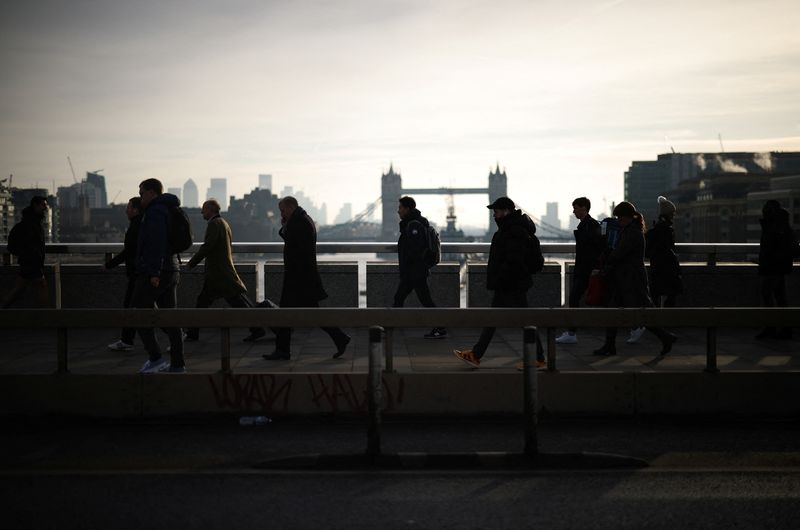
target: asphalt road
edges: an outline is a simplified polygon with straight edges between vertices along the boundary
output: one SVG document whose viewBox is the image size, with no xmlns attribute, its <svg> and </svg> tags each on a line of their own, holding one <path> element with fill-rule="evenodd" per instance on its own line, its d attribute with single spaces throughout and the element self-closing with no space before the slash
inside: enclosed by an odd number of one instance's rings
<svg viewBox="0 0 800 530">
<path fill-rule="evenodd" d="M 226 420 L 148 423 L 6 422 L 0 454 L 3 522 L 6 528 L 568 528 L 800 528 L 800 423 L 784 421 L 655 421 L 643 422 L 596 420 L 543 422 L 539 428 L 540 450 L 543 454 L 611 453 L 642 459 L 648 467 L 627 469 L 549 469 L 475 466 L 447 469 L 357 469 L 332 471 L 319 469 L 273 470 L 264 465 L 279 459 L 305 454 L 350 455 L 363 453 L 367 435 L 362 421 L 315 422 L 286 420 L 255 428 L 240 428 L 233 418 Z M 522 428 L 517 420 L 443 420 L 435 421 L 385 421 L 382 440 L 384 453 L 521 452 Z"/>
</svg>

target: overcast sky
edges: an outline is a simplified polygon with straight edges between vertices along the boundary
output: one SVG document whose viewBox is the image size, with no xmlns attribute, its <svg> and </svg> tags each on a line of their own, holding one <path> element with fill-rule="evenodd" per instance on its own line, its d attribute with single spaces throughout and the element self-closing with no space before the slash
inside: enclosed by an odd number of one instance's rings
<svg viewBox="0 0 800 530">
<path fill-rule="evenodd" d="M 565 222 L 574 196 L 587 195 L 598 205 L 623 199 L 623 174 L 632 160 L 650 160 L 673 147 L 677 152 L 719 151 L 719 133 L 727 151 L 800 150 L 800 4 L 796 1 L 691 0 L 399 1 L 195 1 L 5 0 L 0 4 L 0 113 L 0 174 L 14 174 L 15 185 L 67 185 L 73 182 L 65 156 L 70 155 L 77 172 L 104 168 L 110 198 L 125 202 L 143 178 L 155 177 L 174 187 L 193 177 L 204 197 L 209 177 L 227 177 L 229 194 L 240 196 L 257 185 L 258 173 L 272 173 L 277 193 L 287 184 L 328 205 L 331 220 L 343 202 L 353 202 L 354 213 L 380 196 L 380 175 L 393 161 L 407 187 L 485 186 L 489 169 L 499 162 L 509 175 L 509 196 L 534 214 L 542 214 L 545 201 L 558 201 Z M 486 225 L 485 198 L 456 199 L 461 222 Z M 425 196 L 417 202 L 437 223 L 444 223 L 444 196 Z"/>
</svg>

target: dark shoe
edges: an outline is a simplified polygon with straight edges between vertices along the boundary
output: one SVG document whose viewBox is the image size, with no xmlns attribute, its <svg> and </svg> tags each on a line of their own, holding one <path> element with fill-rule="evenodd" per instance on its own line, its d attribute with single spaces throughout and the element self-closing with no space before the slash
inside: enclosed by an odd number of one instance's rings
<svg viewBox="0 0 800 530">
<path fill-rule="evenodd" d="M 262 357 L 266 360 L 290 360 L 290 353 L 278 351 L 277 350 L 270 354 L 263 354 Z"/>
<path fill-rule="evenodd" d="M 265 330 L 261 329 L 253 331 L 252 332 L 242 340 L 245 342 L 254 342 L 260 338 L 266 335 L 266 334 Z"/>
<path fill-rule="evenodd" d="M 448 334 L 445 328 L 433 328 L 430 333 L 424 335 L 424 339 L 442 339 L 447 338 Z"/>
<path fill-rule="evenodd" d="M 776 332 L 775 328 L 771 327 L 765 327 L 754 337 L 757 339 L 761 339 L 776 338 Z"/>
<path fill-rule="evenodd" d="M 333 355 L 333 359 L 336 359 L 342 356 L 345 352 L 347 347 L 351 340 L 351 336 L 345 335 L 345 338 L 341 341 L 336 343 L 337 348 L 337 352 Z"/>
<path fill-rule="evenodd" d="M 612 356 L 617 354 L 615 346 L 611 345 L 604 344 L 601 348 L 593 351 L 593 355 L 598 356 Z"/>
<path fill-rule="evenodd" d="M 677 340 L 677 336 L 671 333 L 667 333 L 662 340 L 662 349 L 659 355 L 665 355 L 671 351 L 673 345 Z"/>
</svg>

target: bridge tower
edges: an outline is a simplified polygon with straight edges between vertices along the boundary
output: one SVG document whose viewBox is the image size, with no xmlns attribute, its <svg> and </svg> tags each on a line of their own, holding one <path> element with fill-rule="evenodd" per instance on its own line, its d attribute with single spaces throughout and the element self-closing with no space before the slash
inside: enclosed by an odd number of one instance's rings
<svg viewBox="0 0 800 530">
<path fill-rule="evenodd" d="M 396 241 L 398 234 L 398 227 L 399 219 L 397 213 L 397 209 L 398 201 L 402 195 L 402 179 L 400 174 L 395 172 L 391 163 L 389 171 L 381 176 L 381 182 L 382 223 L 381 237 L 381 241 Z"/>
<path fill-rule="evenodd" d="M 499 197 L 507 196 L 507 176 L 504 168 L 501 174 L 498 161 L 495 171 L 490 171 L 488 178 L 488 186 L 489 204 L 493 203 Z M 493 233 L 495 229 L 493 215 L 493 213 L 490 209 L 489 214 L 489 224 L 488 233 Z"/>
</svg>

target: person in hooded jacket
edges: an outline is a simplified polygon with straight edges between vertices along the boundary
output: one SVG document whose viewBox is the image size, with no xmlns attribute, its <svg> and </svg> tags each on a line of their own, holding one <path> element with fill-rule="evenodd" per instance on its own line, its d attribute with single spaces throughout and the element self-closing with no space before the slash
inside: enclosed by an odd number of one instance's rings
<svg viewBox="0 0 800 530">
<path fill-rule="evenodd" d="M 177 287 L 179 280 L 179 263 L 177 255 L 169 246 L 169 229 L 170 209 L 180 207 L 180 201 L 175 195 L 163 192 L 163 185 L 159 180 L 152 178 L 141 182 L 139 188 L 143 214 L 137 244 L 137 250 L 135 268 L 137 274 L 131 306 L 137 308 L 177 308 Z M 170 363 L 163 359 L 160 347 L 152 327 L 138 328 L 139 335 L 148 354 L 148 359 L 138 372 L 143 373 L 165 372 L 178 373 L 185 373 L 182 332 L 180 328 L 163 328 L 169 337 L 170 345 Z"/>
<path fill-rule="evenodd" d="M 279 234 L 284 241 L 283 257 L 284 265 L 284 278 L 279 306 L 283 308 L 296 307 L 319 307 L 319 301 L 328 297 L 323 287 L 317 264 L 316 253 L 316 229 L 313 221 L 306 211 L 298 205 L 296 198 L 288 196 L 281 199 L 278 204 L 281 216 L 282 227 Z M 261 356 L 267 360 L 289 360 L 291 356 L 291 328 L 276 328 L 276 350 L 272 353 Z M 323 327 L 322 329 L 330 336 L 336 347 L 336 351 L 333 355 L 334 360 L 344 354 L 351 338 L 338 327 Z"/>
<path fill-rule="evenodd" d="M 19 272 L 14 286 L 5 298 L 2 304 L 2 308 L 7 308 L 14 304 L 23 294 L 29 286 L 34 288 L 36 304 L 40 307 L 49 307 L 49 299 L 48 286 L 44 273 L 45 245 L 45 232 L 43 223 L 49 207 L 46 197 L 37 195 L 32 198 L 29 205 L 23 209 L 21 221 L 14 226 L 8 236 L 8 249 L 10 253 L 18 257 Z"/>
<path fill-rule="evenodd" d="M 400 218 L 400 235 L 398 241 L 398 258 L 400 277 L 400 283 L 394 296 L 394 307 L 403 307 L 406 298 L 413 290 L 416 294 L 421 304 L 425 307 L 436 307 L 432 299 L 428 285 L 429 267 L 426 257 L 428 252 L 428 232 L 429 222 L 416 207 L 416 202 L 412 197 L 404 196 L 399 199 L 398 214 Z M 435 327 L 429 332 L 423 336 L 428 339 L 439 339 L 448 337 L 446 329 L 441 327 Z"/>
<path fill-rule="evenodd" d="M 764 307 L 787 307 L 786 276 L 791 273 L 793 265 L 793 259 L 798 257 L 798 239 L 791 226 L 788 211 L 784 209 L 777 200 L 768 200 L 764 204 L 760 221 L 762 232 L 760 242 L 758 264 L 758 274 L 761 280 L 761 293 Z M 769 325 L 763 329 L 755 337 L 760 339 L 769 338 L 791 339 L 793 330 L 789 327 L 778 329 Z"/>
<path fill-rule="evenodd" d="M 644 263 L 645 247 L 645 227 L 643 215 L 630 202 L 624 201 L 616 205 L 613 212 L 621 228 L 617 245 L 606 257 L 602 273 L 609 285 L 610 294 L 607 307 L 643 308 L 652 306 L 648 285 L 647 274 Z M 606 331 L 605 342 L 602 347 L 594 351 L 594 355 L 604 356 L 617 355 L 615 342 L 617 331 L 617 327 L 608 327 Z M 662 344 L 660 355 L 667 355 L 678 337 L 658 327 L 646 327 L 646 330 L 651 332 L 659 338 Z"/>
<path fill-rule="evenodd" d="M 515 203 L 509 197 L 500 197 L 486 207 L 492 210 L 498 228 L 492 238 L 487 268 L 487 288 L 494 291 L 491 307 L 522 308 L 528 307 L 527 292 L 532 286 L 531 272 L 526 259 L 530 237 L 535 234 L 536 228 L 532 220 L 515 207 Z M 455 356 L 472 367 L 478 368 L 496 330 L 494 327 L 484 327 L 477 342 L 471 349 L 453 350 Z M 545 368 L 546 364 L 541 341 L 537 333 L 537 368 Z"/>
<path fill-rule="evenodd" d="M 128 202 L 126 209 L 126 214 L 129 220 L 129 225 L 125 234 L 123 251 L 105 263 L 105 269 L 110 270 L 124 263 L 128 280 L 123 302 L 123 308 L 130 308 L 136 280 L 136 269 L 137 247 L 140 227 L 142 219 L 141 197 L 133 197 Z M 136 328 L 123 328 L 119 340 L 108 345 L 109 349 L 116 351 L 127 351 L 133 349 Z"/>
<path fill-rule="evenodd" d="M 655 305 L 659 307 L 675 307 L 677 295 L 683 293 L 683 284 L 680 265 L 675 248 L 675 237 L 673 223 L 676 208 L 674 204 L 663 196 L 658 196 L 659 217 L 653 228 L 646 233 L 646 249 L 645 254 L 650 262 L 650 294 Z"/>
</svg>

